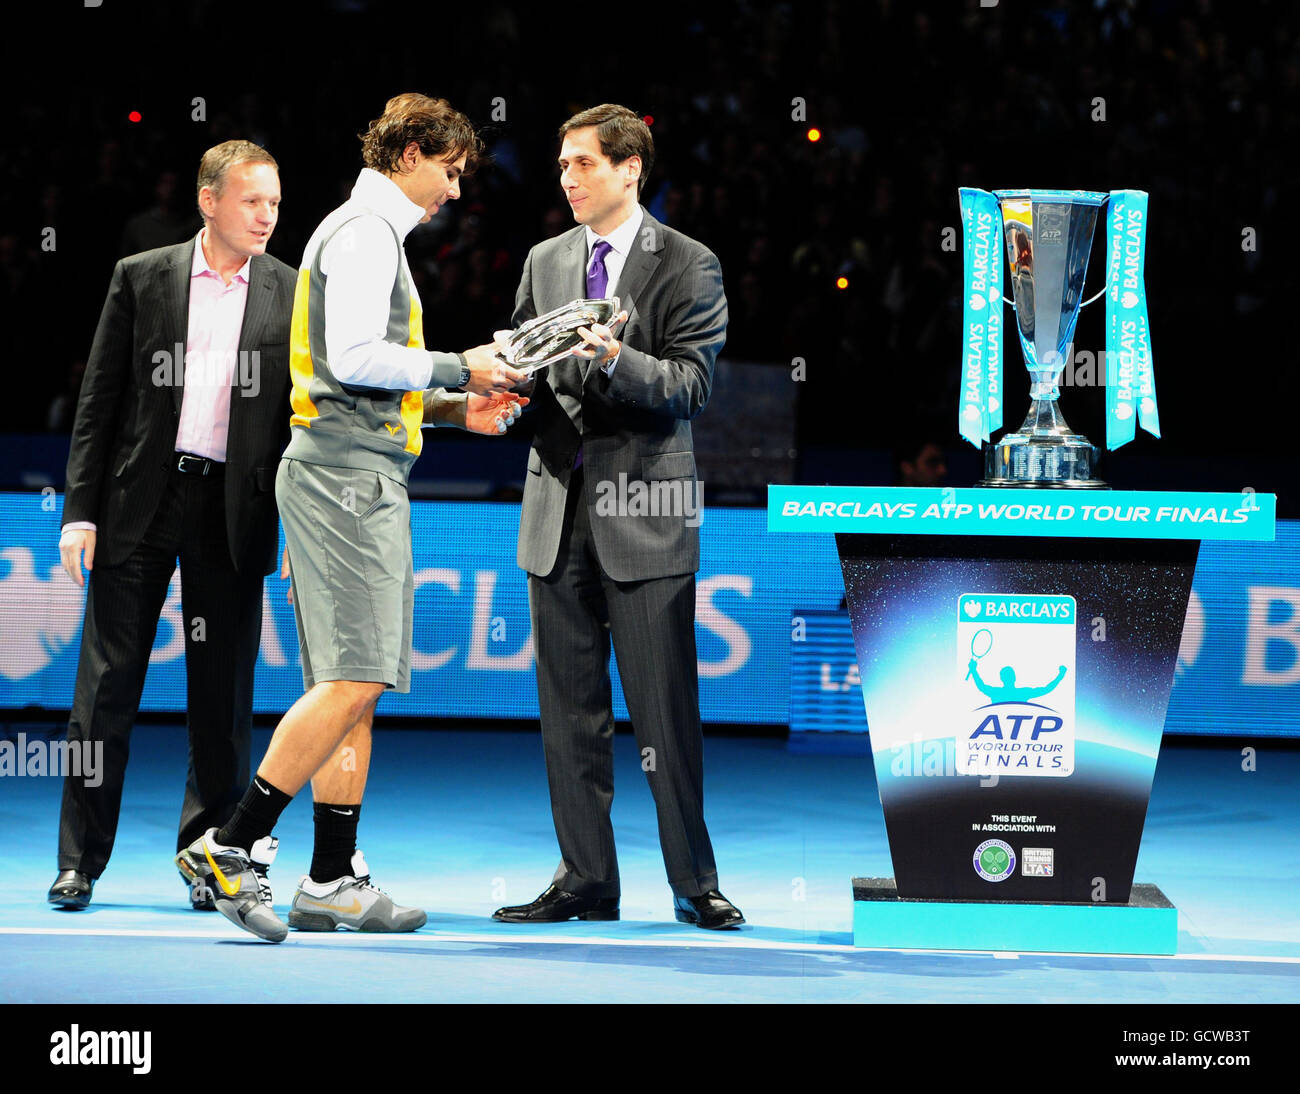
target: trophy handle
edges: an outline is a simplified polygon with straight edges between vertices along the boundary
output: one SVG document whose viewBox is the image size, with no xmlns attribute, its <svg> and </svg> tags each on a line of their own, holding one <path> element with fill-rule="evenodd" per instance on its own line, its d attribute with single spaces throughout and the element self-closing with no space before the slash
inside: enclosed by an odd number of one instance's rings
<svg viewBox="0 0 1300 1094">
<path fill-rule="evenodd" d="M 1103 286 L 1103 288 L 1092 297 L 1084 301 L 1080 306 L 1080 308 L 1087 306 L 1103 296 L 1107 293 L 1108 286 Z"/>
</svg>

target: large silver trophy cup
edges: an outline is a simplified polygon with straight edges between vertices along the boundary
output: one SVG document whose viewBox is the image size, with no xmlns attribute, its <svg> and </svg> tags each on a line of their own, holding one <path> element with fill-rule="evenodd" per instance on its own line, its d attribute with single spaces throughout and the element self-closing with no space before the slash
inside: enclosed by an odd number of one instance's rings
<svg viewBox="0 0 1300 1094">
<path fill-rule="evenodd" d="M 512 366 L 528 374 L 565 357 L 587 344 L 578 332 L 581 327 L 589 327 L 593 324 L 608 324 L 619 312 L 619 297 L 606 299 L 583 299 L 575 300 L 523 324 L 512 333 L 504 349 L 498 353 Z"/>
<path fill-rule="evenodd" d="M 1110 196 L 1102 192 L 994 190 L 1000 208 L 1018 331 L 1031 383 L 1029 412 L 1020 428 L 989 444 L 985 451 L 985 476 L 979 486 L 1039 486 L 1099 489 L 1107 485 L 1095 477 L 1098 449 L 1066 424 L 1059 408 L 1059 385 L 1078 316 L 1097 215 Z"/>
</svg>

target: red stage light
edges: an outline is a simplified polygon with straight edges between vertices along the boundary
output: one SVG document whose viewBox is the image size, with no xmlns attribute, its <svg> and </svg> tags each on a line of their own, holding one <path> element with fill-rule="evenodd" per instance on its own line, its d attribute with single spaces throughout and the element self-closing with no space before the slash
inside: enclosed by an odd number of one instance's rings
<svg viewBox="0 0 1300 1094">
<path fill-rule="evenodd" d="M 133 123 L 139 123 L 142 119 L 141 112 L 132 110 L 128 115 L 128 120 Z"/>
</svg>

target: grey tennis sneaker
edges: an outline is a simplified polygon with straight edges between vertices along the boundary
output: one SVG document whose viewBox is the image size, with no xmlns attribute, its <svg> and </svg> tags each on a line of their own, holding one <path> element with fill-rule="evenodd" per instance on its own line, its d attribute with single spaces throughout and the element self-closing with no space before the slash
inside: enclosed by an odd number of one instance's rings
<svg viewBox="0 0 1300 1094">
<path fill-rule="evenodd" d="M 302 931 L 332 931 L 338 928 L 367 932 L 397 933 L 417 930 L 427 922 L 427 914 L 421 909 L 397 905 L 387 894 L 371 884 L 369 870 L 360 850 L 354 853 L 351 864 L 354 873 L 326 883 L 315 883 L 309 875 L 302 878 L 295 893 L 288 918 L 289 926 Z"/>
<path fill-rule="evenodd" d="M 267 874 L 278 848 L 278 840 L 270 835 L 257 840 L 249 850 L 221 845 L 216 840 L 217 829 L 213 827 L 174 857 L 174 861 L 182 876 L 193 882 L 199 878 L 210 892 L 219 911 L 234 924 L 267 941 L 280 942 L 287 936 L 288 928 L 275 914 L 272 905 L 272 893 Z"/>
</svg>

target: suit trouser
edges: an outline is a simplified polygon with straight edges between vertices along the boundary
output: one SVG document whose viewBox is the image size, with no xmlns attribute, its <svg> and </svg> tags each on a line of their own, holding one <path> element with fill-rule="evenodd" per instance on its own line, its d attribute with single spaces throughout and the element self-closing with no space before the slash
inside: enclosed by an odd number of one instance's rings
<svg viewBox="0 0 1300 1094">
<path fill-rule="evenodd" d="M 236 573 L 227 545 L 223 477 L 172 474 L 149 528 L 125 562 L 112 566 L 97 564 L 90 574 L 73 704 L 68 729 L 68 741 L 103 742 L 102 781 L 94 788 L 69 775 L 65 780 L 60 823 L 58 866 L 99 877 L 111 854 L 118 822 L 130 734 L 136 718 L 150 655 L 170 582 L 179 557 L 187 687 L 189 764 L 177 840 L 178 851 L 211 827 L 228 822 L 248 782 L 253 680 L 261 630 L 263 575 Z"/>
<path fill-rule="evenodd" d="M 695 576 L 690 574 L 630 582 L 613 581 L 597 562 L 580 469 L 571 482 L 556 566 L 548 577 L 528 576 L 530 611 L 535 640 L 541 724 L 554 822 L 563 860 L 553 879 L 562 890 L 590 897 L 619 897 L 620 887 L 612 823 L 614 721 L 609 663 L 611 636 L 632 724 L 657 810 L 660 842 L 670 885 L 677 896 L 697 896 L 718 887 L 716 865 L 703 814 L 703 770 L 695 634 Z"/>
</svg>

